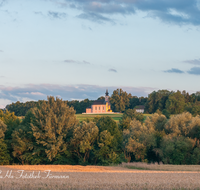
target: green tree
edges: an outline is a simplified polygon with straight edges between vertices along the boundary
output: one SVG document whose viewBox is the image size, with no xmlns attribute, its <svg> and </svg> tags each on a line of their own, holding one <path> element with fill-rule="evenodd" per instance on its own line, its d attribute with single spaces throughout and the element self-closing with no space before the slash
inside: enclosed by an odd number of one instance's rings
<svg viewBox="0 0 200 190">
<path fill-rule="evenodd" d="M 117 159 L 118 157 L 117 153 L 113 150 L 112 143 L 114 136 L 111 136 L 110 132 L 109 132 L 106 130 L 105 130 L 100 133 L 98 141 L 98 146 L 95 150 L 94 152 L 95 156 L 95 164 L 97 163 L 103 165 L 108 165 L 112 163 L 117 163 Z"/>
<path fill-rule="evenodd" d="M 50 96 L 47 102 L 43 102 L 36 108 L 32 108 L 29 114 L 25 118 L 30 126 L 31 132 L 33 136 L 33 148 L 32 155 L 36 155 L 40 158 L 42 163 L 50 162 L 58 155 L 64 153 L 66 150 L 73 132 L 74 127 L 76 127 L 78 123 L 76 119 L 75 112 L 73 108 L 69 108 L 63 100 L 58 98 L 54 99 L 54 97 Z"/>
<path fill-rule="evenodd" d="M 95 163 L 106 165 L 110 164 L 111 163 L 120 163 L 120 162 L 125 160 L 124 156 L 122 156 L 122 139 L 123 141 L 122 133 L 119 128 L 117 124 L 112 118 L 108 116 L 103 116 L 105 117 L 96 117 L 94 120 L 99 130 L 99 135 L 97 143 L 95 147 Z"/>
<path fill-rule="evenodd" d="M 135 119 L 141 122 L 143 122 L 144 118 L 143 114 L 139 113 L 137 113 L 135 109 L 127 109 L 124 113 L 121 120 L 120 119 L 119 125 L 122 130 L 124 129 L 128 129 L 130 126 L 130 124 L 131 120 Z"/>
<path fill-rule="evenodd" d="M 193 147 L 194 149 L 193 142 L 194 142 L 192 139 L 184 137 L 173 137 L 167 136 L 163 138 L 163 142 L 161 144 L 161 149 L 162 155 L 161 153 L 162 161 L 166 164 L 174 164 L 178 165 L 183 164 L 192 164 L 192 162 L 194 163 L 194 158 L 193 161 L 191 160 L 191 152 L 193 152 Z M 197 148 L 195 152 L 197 153 Z M 199 151 L 198 154 L 199 156 Z"/>
<path fill-rule="evenodd" d="M 0 118 L 0 139 L 4 139 L 6 130 L 7 130 L 7 125 L 5 124 L 4 123 Z"/>
<path fill-rule="evenodd" d="M 133 109 L 136 107 L 134 106 L 141 105 L 145 105 L 148 99 L 147 97 L 139 97 L 139 98 L 136 96 L 131 96 L 130 99 L 129 103 L 130 103 L 128 108 Z"/>
<path fill-rule="evenodd" d="M 90 153 L 92 149 L 93 150 L 94 147 L 93 146 L 95 142 L 97 139 L 99 130 L 95 123 L 93 122 L 86 123 L 84 120 L 78 127 L 77 125 L 73 131 L 73 137 L 71 140 L 71 149 L 73 152 L 78 158 L 79 165 L 80 164 L 88 164 L 88 161 L 90 157 Z"/>
<path fill-rule="evenodd" d="M 120 147 L 121 149 L 122 138 L 122 134 L 117 124 L 112 118 L 108 116 L 104 116 L 104 117 L 95 118 L 94 121 L 95 121 L 100 133 L 106 130 L 110 133 L 113 137 L 112 141 L 111 146 L 112 147 L 114 151 L 119 151 Z"/>
<path fill-rule="evenodd" d="M 0 139 L 0 165 L 9 165 L 10 161 L 10 159 L 11 159 L 8 151 L 7 146 L 3 139 Z"/>
<path fill-rule="evenodd" d="M 131 121 L 129 129 L 127 129 L 123 130 L 123 145 L 124 153 L 126 157 L 129 161 L 133 160 L 140 161 L 147 161 L 146 158 L 148 149 L 149 149 L 156 146 L 156 140 L 154 134 L 153 134 L 155 131 L 153 127 L 149 125 L 144 125 L 140 122 L 134 119 L 135 120 Z"/>
<path fill-rule="evenodd" d="M 3 112 L 1 109 L 0 111 L 0 120 L 2 120 L 5 125 L 6 123 L 7 127 L 7 128 L 5 132 L 5 139 L 7 140 L 11 140 L 12 136 L 11 138 L 11 135 L 13 131 L 20 123 L 20 121 L 17 116 L 16 117 L 13 111 L 12 113 L 6 110 L 6 112 Z"/>
<path fill-rule="evenodd" d="M 183 112 L 184 111 L 185 103 L 185 97 L 180 93 L 182 92 L 178 91 L 177 92 L 170 95 L 166 103 L 166 109 L 172 114 L 178 114 Z"/>
<path fill-rule="evenodd" d="M 6 145 L 6 147 L 11 158 L 10 159 L 11 164 L 13 161 L 12 152 L 13 150 L 11 145 L 12 143 L 12 136 L 11 136 L 13 131 L 17 128 L 20 123 L 20 121 L 17 116 L 16 117 L 13 111 L 12 113 L 6 110 L 5 112 L 1 110 L 0 111 L 0 121 L 1 119 L 6 126 L 7 126 L 5 131 L 4 132 L 4 139 L 3 141 Z"/>
<path fill-rule="evenodd" d="M 186 107 L 185 105 L 185 110 L 189 112 L 194 116 L 200 115 L 200 101 L 196 101 L 195 103 L 187 103 Z"/>
<path fill-rule="evenodd" d="M 6 143 L 4 141 L 5 134 L 7 127 L 1 119 L 0 122 L 0 165 L 8 165 L 10 161 L 10 155 L 9 155 Z"/>
<path fill-rule="evenodd" d="M 170 134 L 172 136 L 181 136 L 188 137 L 192 128 L 193 128 L 193 125 L 191 125 L 191 122 L 193 118 L 191 114 L 187 112 L 184 112 L 184 113 L 172 116 L 167 122 L 165 126 L 165 130 L 166 134 Z"/>
<path fill-rule="evenodd" d="M 112 96 L 110 98 L 111 107 L 113 111 L 118 112 L 124 112 L 127 107 L 128 109 L 129 105 L 129 100 L 131 96 L 131 94 L 129 94 L 121 89 L 116 89 L 118 90 L 114 90 Z"/>
<path fill-rule="evenodd" d="M 145 105 L 145 112 L 151 113 L 155 113 L 158 110 L 162 111 L 161 112 L 165 109 L 166 101 L 167 101 L 170 94 L 171 94 L 173 93 L 167 90 L 159 90 L 157 91 L 158 92 L 154 91 L 148 95 L 148 99 Z"/>
<path fill-rule="evenodd" d="M 154 132 L 155 130 L 158 131 L 163 131 L 165 129 L 165 125 L 167 121 L 167 119 L 164 115 L 156 113 L 153 114 L 145 120 L 145 126 L 148 127 L 149 131 L 150 131 Z"/>
<path fill-rule="evenodd" d="M 25 164 L 40 164 L 41 162 L 41 161 L 40 157 L 37 157 L 37 155 L 32 155 L 33 146 L 34 140 L 33 134 L 30 125 L 25 124 L 27 125 L 20 125 L 13 131 L 12 136 L 12 143 L 13 153 L 12 151 L 13 156 L 18 160 L 15 160 L 16 163 Z"/>
</svg>

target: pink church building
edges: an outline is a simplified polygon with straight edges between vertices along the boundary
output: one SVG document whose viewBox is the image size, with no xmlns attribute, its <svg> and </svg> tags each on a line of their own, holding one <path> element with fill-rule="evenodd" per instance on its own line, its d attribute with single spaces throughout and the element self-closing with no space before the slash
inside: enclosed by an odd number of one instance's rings
<svg viewBox="0 0 200 190">
<path fill-rule="evenodd" d="M 95 113 L 99 114 L 100 113 L 112 113 L 110 101 L 109 103 L 109 94 L 107 89 L 105 95 L 105 100 L 98 100 L 94 101 L 92 105 L 91 106 L 91 107 L 86 108 L 86 114 L 90 114 Z"/>
</svg>

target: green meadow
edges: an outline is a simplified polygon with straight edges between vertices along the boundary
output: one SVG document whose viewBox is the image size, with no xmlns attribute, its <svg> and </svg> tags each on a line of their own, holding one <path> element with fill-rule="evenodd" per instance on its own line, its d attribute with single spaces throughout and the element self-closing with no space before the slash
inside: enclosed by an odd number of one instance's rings
<svg viewBox="0 0 200 190">
<path fill-rule="evenodd" d="M 121 113 L 117 114 L 76 114 L 77 119 L 80 121 L 82 121 L 86 119 L 94 119 L 96 117 L 100 117 L 107 116 L 112 117 L 116 122 L 120 122 L 119 121 L 122 117 L 123 114 Z"/>
<path fill-rule="evenodd" d="M 100 117 L 107 116 L 111 117 L 118 123 L 121 118 L 122 118 L 123 114 L 121 113 L 118 113 L 114 114 L 76 114 L 77 119 L 80 121 L 86 120 L 87 119 L 91 119 L 91 120 L 95 118 L 96 117 Z M 151 116 L 151 114 L 144 114 L 144 120 L 149 116 Z"/>
<path fill-rule="evenodd" d="M 117 113 L 119 114 L 76 114 L 77 119 L 80 121 L 86 120 L 88 118 L 92 120 L 93 119 L 96 117 L 100 117 L 107 116 L 111 117 L 118 123 L 120 119 L 121 119 L 123 115 L 122 113 Z M 151 116 L 151 114 L 143 114 L 144 116 L 144 120 L 149 116 Z M 24 116 L 19 116 L 18 118 L 21 120 L 25 119 L 24 118 Z"/>
</svg>

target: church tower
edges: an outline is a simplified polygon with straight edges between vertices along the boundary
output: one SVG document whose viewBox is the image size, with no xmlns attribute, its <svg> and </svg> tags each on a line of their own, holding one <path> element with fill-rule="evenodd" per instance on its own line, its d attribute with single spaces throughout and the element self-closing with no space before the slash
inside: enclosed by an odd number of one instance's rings
<svg viewBox="0 0 200 190">
<path fill-rule="evenodd" d="M 108 89 L 106 89 L 105 97 L 105 101 L 108 102 L 109 100 L 109 96 Z"/>
</svg>

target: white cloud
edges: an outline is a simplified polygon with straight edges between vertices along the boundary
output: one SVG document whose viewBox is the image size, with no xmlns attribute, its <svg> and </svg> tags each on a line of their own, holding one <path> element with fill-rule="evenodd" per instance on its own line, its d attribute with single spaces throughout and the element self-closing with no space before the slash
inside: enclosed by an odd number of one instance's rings
<svg viewBox="0 0 200 190">
<path fill-rule="evenodd" d="M 8 99 L 0 99 L 0 109 L 6 108 L 5 107 L 5 106 L 12 103 L 12 101 Z"/>
</svg>

